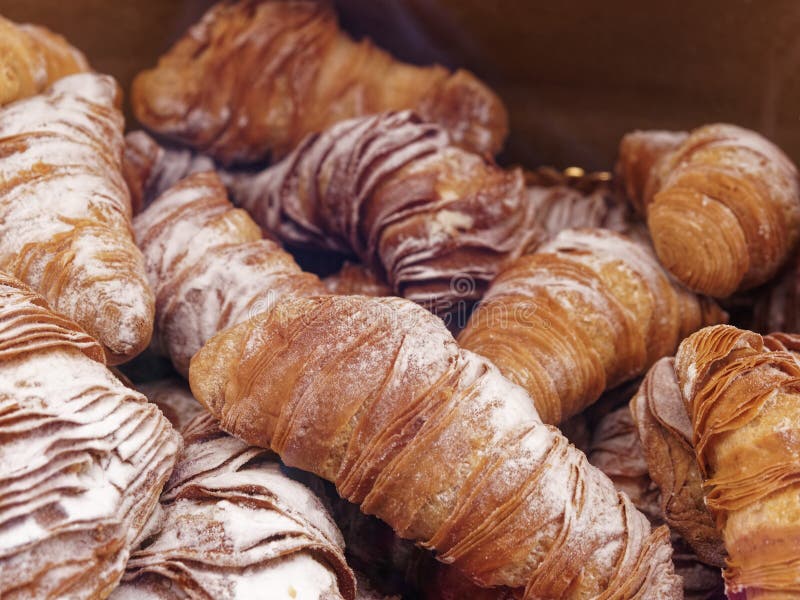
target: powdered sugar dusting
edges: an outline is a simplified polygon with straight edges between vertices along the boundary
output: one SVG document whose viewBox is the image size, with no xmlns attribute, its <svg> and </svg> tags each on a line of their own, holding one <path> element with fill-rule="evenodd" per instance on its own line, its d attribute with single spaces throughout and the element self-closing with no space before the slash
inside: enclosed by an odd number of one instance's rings
<svg viewBox="0 0 800 600">
<path fill-rule="evenodd" d="M 156 295 L 156 337 L 179 371 L 186 375 L 191 357 L 211 337 L 223 329 L 267 310 L 281 297 L 323 294 L 325 289 L 317 277 L 301 271 L 290 255 L 272 241 L 261 239 L 261 231 L 243 210 L 234 208 L 227 199 L 219 178 L 212 171 L 191 175 L 172 187 L 135 218 L 134 223 L 137 239 L 145 256 L 147 273 Z"/>
<path fill-rule="evenodd" d="M 127 188 L 121 176 L 122 115 L 116 108 L 118 89 L 112 78 L 93 74 L 81 74 L 61 79 L 45 94 L 17 102 L 0 110 L 0 231 L 0 267 L 25 280 L 47 298 L 50 304 L 76 320 L 108 347 L 110 359 L 116 360 L 136 354 L 148 342 L 152 329 L 153 297 L 144 277 L 142 259 L 133 242 L 130 227 L 130 203 Z"/>
<path fill-rule="evenodd" d="M 146 404 L 145 398 L 125 387 L 100 363 L 86 356 L 80 338 L 39 336 L 36 345 L 28 345 L 22 353 L 5 355 L 0 365 L 0 427 L 5 442 L 0 446 L 0 592 L 30 587 L 48 595 L 72 594 L 87 597 L 102 594 L 120 577 L 132 545 L 153 508 L 179 449 L 179 438 L 154 406 Z M 0 323 L 13 322 L 30 308 L 23 297 L 7 291 L 0 298 Z M 41 326 L 33 319 L 22 319 L 16 335 L 28 340 Z"/>
<path fill-rule="evenodd" d="M 123 583 L 111 597 L 116 599 L 133 598 L 138 593 L 152 593 L 155 598 L 172 598 L 176 588 L 188 593 L 187 585 L 219 600 L 256 597 L 267 590 L 276 598 L 311 598 L 352 599 L 355 588 L 354 578 L 344 559 L 342 536 L 319 501 L 308 489 L 281 473 L 278 463 L 267 450 L 252 447 L 221 432 L 211 416 L 204 412 L 190 422 L 184 428 L 187 446 L 162 496 L 163 518 L 151 538 L 131 556 Z"/>
</svg>

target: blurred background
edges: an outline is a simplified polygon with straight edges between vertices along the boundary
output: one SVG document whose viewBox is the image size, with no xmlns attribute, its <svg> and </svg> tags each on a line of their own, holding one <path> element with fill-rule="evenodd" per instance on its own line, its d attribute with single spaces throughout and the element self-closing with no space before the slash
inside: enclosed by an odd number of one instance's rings
<svg viewBox="0 0 800 600">
<path fill-rule="evenodd" d="M 613 163 L 619 138 L 627 131 L 638 128 L 686 129 L 707 122 L 725 121 L 756 129 L 775 141 L 800 163 L 800 2 L 794 0 L 680 0 L 669 2 L 566 0 L 336 0 L 342 25 L 356 37 L 367 35 L 400 58 L 420 65 L 433 62 L 470 69 L 496 89 L 509 107 L 512 131 L 500 161 L 533 167 L 545 164 L 562 168 L 576 164 L 588 169 L 609 169 Z M 35 21 L 58 31 L 85 52 L 97 70 L 115 75 L 126 88 L 138 70 L 153 65 L 159 55 L 214 2 L 210 0 L 116 0 L 0 0 L 0 14 L 18 22 Z"/>
</svg>

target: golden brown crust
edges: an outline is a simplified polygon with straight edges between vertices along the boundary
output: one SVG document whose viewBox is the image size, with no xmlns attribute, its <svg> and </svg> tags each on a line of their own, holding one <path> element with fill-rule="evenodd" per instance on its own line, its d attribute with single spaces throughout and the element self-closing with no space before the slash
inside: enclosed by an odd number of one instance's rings
<svg viewBox="0 0 800 600">
<path fill-rule="evenodd" d="M 326 293 L 324 287 L 315 275 L 301 271 L 291 256 L 276 243 L 262 238 L 260 229 L 243 210 L 234 208 L 228 200 L 224 187 L 215 172 L 207 171 L 190 175 L 170 188 L 133 220 L 136 237 L 144 255 L 147 274 L 156 296 L 155 340 L 158 346 L 172 361 L 178 371 L 187 375 L 190 359 L 206 340 L 222 330 L 269 308 L 273 303 L 286 296 L 295 297 Z"/>
<path fill-rule="evenodd" d="M 35 598 L 107 598 L 124 571 L 128 556 L 158 502 L 158 497 L 180 450 L 180 439 L 160 412 L 142 396 L 126 387 L 104 367 L 103 349 L 76 324 L 50 310 L 44 299 L 18 280 L 0 274 L 0 440 L 0 597 L 11 600 Z"/>
<path fill-rule="evenodd" d="M 615 184 L 622 195 L 630 201 L 638 214 L 645 216 L 649 205 L 656 190 L 659 173 L 653 169 L 665 155 L 676 150 L 689 137 L 687 132 L 655 131 L 636 131 L 626 134 L 620 142 L 619 159 L 615 167 Z"/>
<path fill-rule="evenodd" d="M 670 280 L 648 247 L 619 234 L 604 229 L 563 230 L 536 252 L 509 262 L 495 279 L 459 337 L 461 345 L 491 359 L 506 376 L 526 389 L 533 399 L 544 422 L 556 424 L 579 412 L 597 400 L 603 391 L 641 374 L 658 358 L 672 353 L 684 336 L 704 325 L 724 321 L 725 315 L 711 300 L 696 296 Z"/>
<path fill-rule="evenodd" d="M 422 122 L 413 113 L 402 111 L 342 121 L 320 135 L 310 136 L 280 163 L 256 174 L 232 174 L 228 181 L 234 201 L 248 211 L 258 223 L 288 245 L 323 249 L 357 256 L 361 262 L 386 279 L 395 294 L 409 298 L 442 314 L 452 310 L 460 304 L 477 301 L 503 261 L 519 252 L 530 237 L 536 234 L 531 207 L 527 204 L 521 171 L 505 171 L 477 156 L 452 146 L 445 131 L 437 125 Z"/>
<path fill-rule="evenodd" d="M 132 238 L 130 197 L 121 174 L 123 116 L 119 110 L 120 90 L 111 77 L 85 73 L 60 79 L 44 94 L 25 99 L 0 109 L 0 267 L 32 286 L 55 309 L 75 320 L 104 345 L 110 365 L 128 360 L 147 347 L 152 333 L 154 305 L 152 292 L 146 280 L 142 257 Z"/>
<path fill-rule="evenodd" d="M 723 566 L 726 554 L 724 544 L 711 515 L 705 505 L 702 477 L 698 468 L 692 446 L 692 430 L 674 370 L 674 358 L 662 358 L 650 369 L 636 395 L 631 402 L 631 410 L 649 469 L 649 476 L 660 491 L 660 512 L 669 526 L 681 535 L 701 560 L 710 565 Z"/>
<path fill-rule="evenodd" d="M 796 167 L 778 147 L 754 132 L 730 125 L 718 124 L 704 126 L 693 131 L 677 145 L 680 135 L 661 132 L 636 132 L 623 138 L 617 170 L 635 205 L 646 215 L 656 252 L 666 268 L 689 288 L 716 297 L 726 297 L 737 291 L 754 287 L 768 281 L 785 262 L 800 236 L 800 188 Z"/>
<path fill-rule="evenodd" d="M 526 392 L 503 378 L 490 362 L 457 346 L 440 319 L 414 304 L 398 298 L 329 296 L 280 301 L 271 310 L 213 337 L 191 361 L 190 380 L 195 397 L 222 421 L 220 426 L 251 443 L 272 448 L 288 463 L 333 481 L 342 496 L 389 523 L 400 536 L 416 540 L 481 584 L 526 587 L 526 598 L 680 598 L 680 581 L 673 575 L 666 529 L 651 531 L 645 517 L 555 429 L 541 423 Z"/>
<path fill-rule="evenodd" d="M 500 149 L 507 133 L 507 114 L 499 98 L 466 70 L 453 73 L 439 66 L 417 67 L 399 62 L 366 39 L 356 43 L 339 29 L 330 2 L 289 2 L 252 0 L 234 2 L 219 2 L 160 59 L 156 68 L 140 73 L 133 83 L 132 102 L 136 116 L 146 127 L 209 155 L 225 164 L 260 161 L 270 154 L 280 158 L 297 145 L 307 134 L 324 130 L 340 120 L 389 110 L 414 109 L 426 118 L 444 125 L 457 143 L 481 153 L 494 154 Z"/>
<path fill-rule="evenodd" d="M 82 53 L 67 42 L 63 37 L 40 26 L 24 24 L 18 25 L 0 16 L 0 106 L 41 92 L 58 79 L 68 75 L 89 70 L 89 65 Z"/>
<path fill-rule="evenodd" d="M 721 531 L 728 555 L 725 576 L 728 597 L 789 598 L 800 594 L 800 462 L 796 459 L 800 452 L 800 363 L 796 354 L 786 348 L 795 347 L 796 338 L 781 335 L 767 341 L 757 334 L 727 326 L 716 326 L 701 330 L 682 343 L 675 359 L 675 369 L 680 389 L 687 406 L 693 429 L 693 444 L 706 490 L 706 503 Z"/>
</svg>

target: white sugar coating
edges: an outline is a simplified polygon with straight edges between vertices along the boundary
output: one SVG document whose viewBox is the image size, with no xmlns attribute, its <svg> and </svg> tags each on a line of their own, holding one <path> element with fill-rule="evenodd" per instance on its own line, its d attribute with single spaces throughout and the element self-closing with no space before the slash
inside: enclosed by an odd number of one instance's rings
<svg viewBox="0 0 800 600">
<path fill-rule="evenodd" d="M 443 311 L 459 300 L 477 300 L 506 257 L 520 249 L 535 229 L 524 193 L 524 183 L 519 171 L 502 172 L 480 156 L 452 146 L 446 131 L 432 123 L 420 122 L 410 111 L 399 111 L 341 121 L 317 136 L 310 136 L 282 161 L 257 174 L 236 174 L 228 178 L 234 201 L 248 210 L 259 224 L 290 245 L 310 247 L 359 256 L 362 263 L 378 267 L 395 293 Z M 449 282 L 454 276 L 467 277 L 478 282 L 465 290 L 455 291 Z"/>
<path fill-rule="evenodd" d="M 57 585 L 59 577 L 76 577 L 76 589 L 89 594 L 101 575 L 110 580 L 120 577 L 132 545 L 157 500 L 160 487 L 166 479 L 179 448 L 179 438 L 159 412 L 140 395 L 123 386 L 101 363 L 95 362 L 76 349 L 55 349 L 28 353 L 0 364 L 0 429 L 6 442 L 0 446 L 0 591 L 8 589 L 11 582 L 2 574 L 7 566 L 28 557 L 29 567 L 20 562 L 13 575 L 13 586 L 29 581 L 43 560 L 52 561 L 52 568 L 42 589 Z M 91 553 L 94 544 L 99 548 L 105 535 L 121 541 L 117 551 Z M 64 559 L 80 560 L 79 564 L 61 564 Z M 77 537 L 61 538 L 70 529 Z M 81 582 L 81 572 L 92 578 Z"/>
<path fill-rule="evenodd" d="M 152 535 L 131 557 L 123 583 L 111 597 L 116 600 L 139 597 L 172 598 L 177 593 L 189 593 L 181 584 L 188 577 L 194 587 L 219 600 L 245 599 L 262 596 L 266 589 L 275 597 L 322 599 L 340 599 L 345 597 L 340 584 L 354 584 L 353 577 L 343 558 L 344 544 L 340 533 L 318 499 L 305 487 L 284 475 L 269 450 L 252 447 L 221 432 L 209 413 L 202 413 L 184 427 L 187 443 L 184 454 L 162 496 L 163 515 Z"/>
<path fill-rule="evenodd" d="M 159 345 L 168 355 L 179 372 L 187 374 L 190 359 L 208 339 L 223 329 L 271 308 L 283 296 L 300 296 L 325 293 L 325 288 L 314 275 L 303 273 L 291 257 L 272 241 L 261 239 L 261 230 L 242 209 L 235 209 L 227 199 L 219 178 L 211 172 L 191 175 L 163 194 L 134 220 L 136 235 L 145 257 L 147 275 L 156 294 L 157 311 L 155 332 Z"/>
<path fill-rule="evenodd" d="M 134 245 L 130 228 L 130 197 L 121 173 L 123 119 L 115 104 L 119 88 L 111 77 L 92 74 L 78 74 L 59 80 L 47 93 L 16 102 L 0 110 L 0 258 L 0 267 L 21 277 L 45 296 L 51 305 L 75 319 L 115 354 L 125 355 L 143 346 L 150 334 L 153 298 L 144 278 L 142 257 Z M 57 276 L 66 278 L 66 284 L 52 281 Z"/>
<path fill-rule="evenodd" d="M 329 598 L 333 599 L 338 595 L 335 575 L 331 570 L 308 554 L 294 554 L 286 558 L 279 559 L 272 569 L 257 572 L 254 576 L 243 577 L 236 580 L 235 597 L 244 599 L 257 597 L 265 590 L 270 590 L 276 600 L 296 600 L 302 598 L 325 600 Z"/>
<path fill-rule="evenodd" d="M 497 401 L 496 408 L 490 413 L 492 429 L 505 435 L 510 430 L 517 428 L 521 429 L 531 425 L 540 423 L 540 418 L 530 397 L 524 389 L 503 376 L 497 368 L 489 361 L 468 350 L 461 350 L 461 355 L 472 368 L 482 372 L 479 385 L 480 396 Z"/>
<path fill-rule="evenodd" d="M 151 231 L 161 226 L 158 236 L 147 240 L 146 267 L 154 287 L 165 278 L 169 270 L 183 268 L 194 263 L 212 246 L 237 242 L 240 233 L 233 228 L 221 229 L 217 226 L 226 224 L 218 218 L 224 207 L 215 206 L 213 210 L 206 210 L 198 214 L 199 207 L 194 207 L 194 211 L 188 212 L 183 219 L 175 220 L 174 215 L 183 210 L 193 210 L 191 205 L 218 192 L 206 185 L 193 185 L 172 189 L 159 198 L 152 208 L 140 213 L 134 220 L 134 229 L 138 241 L 141 245 L 145 240 L 145 236 L 152 236 Z"/>
<path fill-rule="evenodd" d="M 581 516 L 570 524 L 564 543 L 576 553 L 580 548 L 580 539 L 587 543 L 592 539 L 597 545 L 592 554 L 590 572 L 611 573 L 621 550 L 619 535 L 625 531 L 625 524 L 618 507 L 617 493 L 610 481 L 587 463 L 583 454 L 569 444 L 556 429 L 542 424 L 528 395 L 519 387 L 505 379 L 491 363 L 469 351 L 461 350 L 461 356 L 466 361 L 461 380 L 475 380 L 475 387 L 470 386 L 469 403 L 467 419 L 477 418 L 490 436 L 484 440 L 479 453 L 496 454 L 499 448 L 515 447 L 493 473 L 493 488 L 515 488 L 533 468 L 545 462 L 551 464 L 537 481 L 533 494 L 518 510 L 527 517 L 533 513 L 542 525 L 538 531 L 531 532 L 525 541 L 528 552 L 525 562 L 532 569 L 545 560 L 553 541 L 558 535 L 558 524 L 574 510 Z M 497 583 L 519 577 L 519 564 L 510 563 L 497 569 L 491 581 Z M 563 449 L 563 462 L 549 457 L 548 453 L 557 447 Z M 580 494 L 595 500 L 585 506 Z M 582 488 L 577 484 L 579 476 L 583 479 Z M 457 445 L 454 441 L 445 445 Z"/>
</svg>

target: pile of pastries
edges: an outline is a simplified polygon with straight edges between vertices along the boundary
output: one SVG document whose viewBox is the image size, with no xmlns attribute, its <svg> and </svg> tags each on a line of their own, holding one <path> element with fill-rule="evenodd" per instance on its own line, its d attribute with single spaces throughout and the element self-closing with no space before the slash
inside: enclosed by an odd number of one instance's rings
<svg viewBox="0 0 800 600">
<path fill-rule="evenodd" d="M 494 160 L 509 129 L 503 101 L 470 72 L 403 64 L 368 40 L 355 40 L 342 30 L 329 3 L 237 0 L 214 5 L 154 66 L 135 77 L 129 100 L 139 125 L 123 122 L 121 88 L 60 36 L 43 28 L 0 19 L 0 598 L 351 600 L 371 598 L 574 599 L 800 599 L 800 182 L 795 164 L 759 133 L 722 123 L 683 132 L 636 131 L 623 136 L 613 174 L 591 177 L 499 166 Z"/>
</svg>

